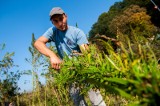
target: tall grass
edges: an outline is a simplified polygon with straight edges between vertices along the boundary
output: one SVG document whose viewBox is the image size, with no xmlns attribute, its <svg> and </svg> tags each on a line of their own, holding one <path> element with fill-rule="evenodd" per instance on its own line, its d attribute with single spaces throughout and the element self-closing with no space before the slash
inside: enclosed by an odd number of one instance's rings
<svg viewBox="0 0 160 106">
<path fill-rule="evenodd" d="M 155 55 L 150 46 L 149 42 L 142 43 L 144 44 L 138 43 L 132 43 L 128 40 L 126 40 L 125 45 L 122 41 L 119 50 L 115 52 L 109 43 L 106 42 L 108 48 L 107 55 L 98 50 L 95 45 L 90 45 L 90 50 L 80 56 L 70 59 L 66 57 L 63 64 L 60 66 L 62 67 L 59 71 L 49 68 L 45 75 L 47 81 L 45 86 L 40 86 L 36 82 L 36 89 L 31 93 L 26 93 L 20 96 L 18 100 L 25 106 L 73 106 L 73 103 L 69 95 L 69 88 L 70 84 L 76 82 L 76 86 L 80 87 L 89 105 L 89 100 L 86 92 L 92 88 L 95 90 L 99 89 L 101 92 L 106 103 L 110 106 L 115 105 L 119 106 L 120 105 L 150 105 L 155 106 L 159 105 L 160 94 L 159 89 L 160 91 L 160 66 L 159 66 Z M 127 47 L 126 45 L 127 42 Z"/>
</svg>

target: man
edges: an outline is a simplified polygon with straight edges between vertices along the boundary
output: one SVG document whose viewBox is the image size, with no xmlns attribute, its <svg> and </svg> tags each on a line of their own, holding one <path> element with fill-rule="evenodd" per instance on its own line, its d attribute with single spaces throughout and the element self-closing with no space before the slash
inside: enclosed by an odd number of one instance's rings
<svg viewBox="0 0 160 106">
<path fill-rule="evenodd" d="M 85 50 L 88 48 L 87 43 L 88 45 L 88 41 L 83 31 L 75 27 L 67 25 L 67 16 L 63 10 L 59 7 L 54 7 L 50 12 L 50 19 L 53 24 L 56 27 L 52 27 L 47 30 L 42 36 L 37 39 L 34 45 L 37 49 L 39 51 L 46 56 L 47 56 L 50 58 L 50 62 L 53 69 L 59 70 L 60 69 L 60 65 L 62 62 L 64 56 L 66 55 L 71 58 L 73 56 L 77 54 L 75 53 L 79 53 L 83 50 Z M 86 104 L 84 100 L 82 95 L 80 95 L 79 90 L 80 92 L 79 88 L 76 88 L 73 84 L 70 89 L 70 93 L 71 97 L 73 100 L 75 105 L 78 106 L 86 106 Z M 92 90 L 89 91 L 91 92 L 88 92 L 90 99 L 93 105 L 105 106 L 105 104 L 103 100 L 102 101 L 102 97 L 99 92 L 95 92 Z M 46 43 L 51 41 L 55 42 L 56 47 L 58 52 L 58 56 L 46 46 Z"/>
</svg>

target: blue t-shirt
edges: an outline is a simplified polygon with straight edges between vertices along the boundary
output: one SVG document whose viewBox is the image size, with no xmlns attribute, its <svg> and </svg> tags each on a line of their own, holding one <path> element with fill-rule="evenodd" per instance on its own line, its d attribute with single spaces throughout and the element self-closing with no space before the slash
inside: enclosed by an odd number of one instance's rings
<svg viewBox="0 0 160 106">
<path fill-rule="evenodd" d="M 47 30 L 43 35 L 45 37 L 51 41 L 55 42 L 56 47 L 59 55 L 62 60 L 65 55 L 66 55 L 70 57 L 73 55 L 73 52 L 80 52 L 80 50 L 79 46 L 83 44 L 88 44 L 88 41 L 86 36 L 83 31 L 77 28 L 72 26 L 68 26 L 68 29 L 65 31 L 61 31 L 56 28 L 57 27 L 52 27 Z"/>
</svg>

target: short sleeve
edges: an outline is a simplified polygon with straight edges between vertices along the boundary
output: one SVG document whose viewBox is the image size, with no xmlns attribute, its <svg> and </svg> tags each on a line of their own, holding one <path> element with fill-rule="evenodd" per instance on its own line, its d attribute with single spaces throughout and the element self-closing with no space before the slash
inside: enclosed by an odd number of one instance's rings
<svg viewBox="0 0 160 106">
<path fill-rule="evenodd" d="M 54 33 L 53 32 L 53 28 L 49 28 L 42 36 L 43 36 L 49 40 L 50 41 L 54 41 L 53 35 Z"/>
<path fill-rule="evenodd" d="M 86 36 L 82 30 L 79 30 L 78 34 L 77 35 L 77 43 L 79 46 L 83 44 L 88 44 L 88 40 Z"/>
</svg>

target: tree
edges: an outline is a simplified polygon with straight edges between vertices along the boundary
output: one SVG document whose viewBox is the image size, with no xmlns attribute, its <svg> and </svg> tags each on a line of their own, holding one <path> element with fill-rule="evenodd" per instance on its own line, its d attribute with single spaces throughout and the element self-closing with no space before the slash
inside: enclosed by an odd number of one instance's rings
<svg viewBox="0 0 160 106">
<path fill-rule="evenodd" d="M 156 31 L 157 31 L 155 26 L 151 23 L 150 18 L 150 16 L 146 14 L 146 10 L 145 8 L 141 8 L 137 5 L 132 5 L 130 6 L 124 10 L 122 14 L 113 19 L 110 25 L 109 26 L 110 30 L 111 28 L 112 33 L 117 34 L 117 31 L 125 35 L 128 35 L 130 39 L 131 38 L 133 37 L 133 34 L 135 34 L 139 36 L 149 37 L 153 37 L 154 34 L 155 36 Z"/>
<path fill-rule="evenodd" d="M 117 36 L 113 35 L 114 34 L 110 32 L 109 25 L 113 18 L 119 14 L 120 14 L 123 7 L 122 3 L 121 2 L 117 2 L 112 6 L 111 6 L 110 10 L 107 12 L 102 13 L 99 17 L 97 22 L 94 24 L 93 24 L 92 28 L 89 33 L 90 40 L 91 39 L 95 36 L 97 35 L 95 34 L 104 35 L 110 37 L 116 38 L 115 37 Z"/>
<path fill-rule="evenodd" d="M 101 34 L 99 35 L 103 34 L 106 35 L 107 33 L 108 28 L 107 24 L 108 26 L 108 21 L 107 16 L 108 18 L 108 13 L 104 13 L 100 15 L 98 19 L 98 23 L 97 21 L 94 25 L 93 23 L 92 29 L 89 33 L 91 39 L 92 38 L 97 34 Z"/>
<path fill-rule="evenodd" d="M 138 1 L 132 0 L 124 0 L 121 2 L 117 2 L 112 6 L 110 8 L 108 12 L 105 12 L 100 15 L 97 22 L 94 24 L 93 24 L 92 28 L 89 33 L 90 40 L 91 39 L 97 34 L 102 35 L 106 35 L 106 36 L 115 38 L 116 36 L 115 34 L 111 33 L 109 26 L 112 20 L 116 17 L 122 14 L 122 12 L 128 8 L 132 5 L 138 5 L 141 9 L 142 7 L 146 9 L 145 12 L 146 14 L 150 16 L 151 24 L 152 22 L 155 26 L 160 27 L 160 21 L 159 23 L 160 15 L 159 11 L 155 9 L 153 3 L 149 0 L 136 0 Z M 159 7 L 160 2 L 159 0 L 153 0 Z"/>
<path fill-rule="evenodd" d="M 137 1 L 133 0 L 123 0 L 124 5 L 127 7 L 131 5 L 140 5 L 138 6 L 146 8 L 147 12 L 147 14 L 151 16 L 151 20 L 154 25 L 158 27 L 160 27 L 160 22 L 159 21 L 160 17 L 160 13 L 155 7 L 155 6 L 151 1 L 151 0 L 135 0 Z M 158 6 L 160 6 L 160 1 L 158 0 L 153 0 L 156 4 Z"/>
</svg>

